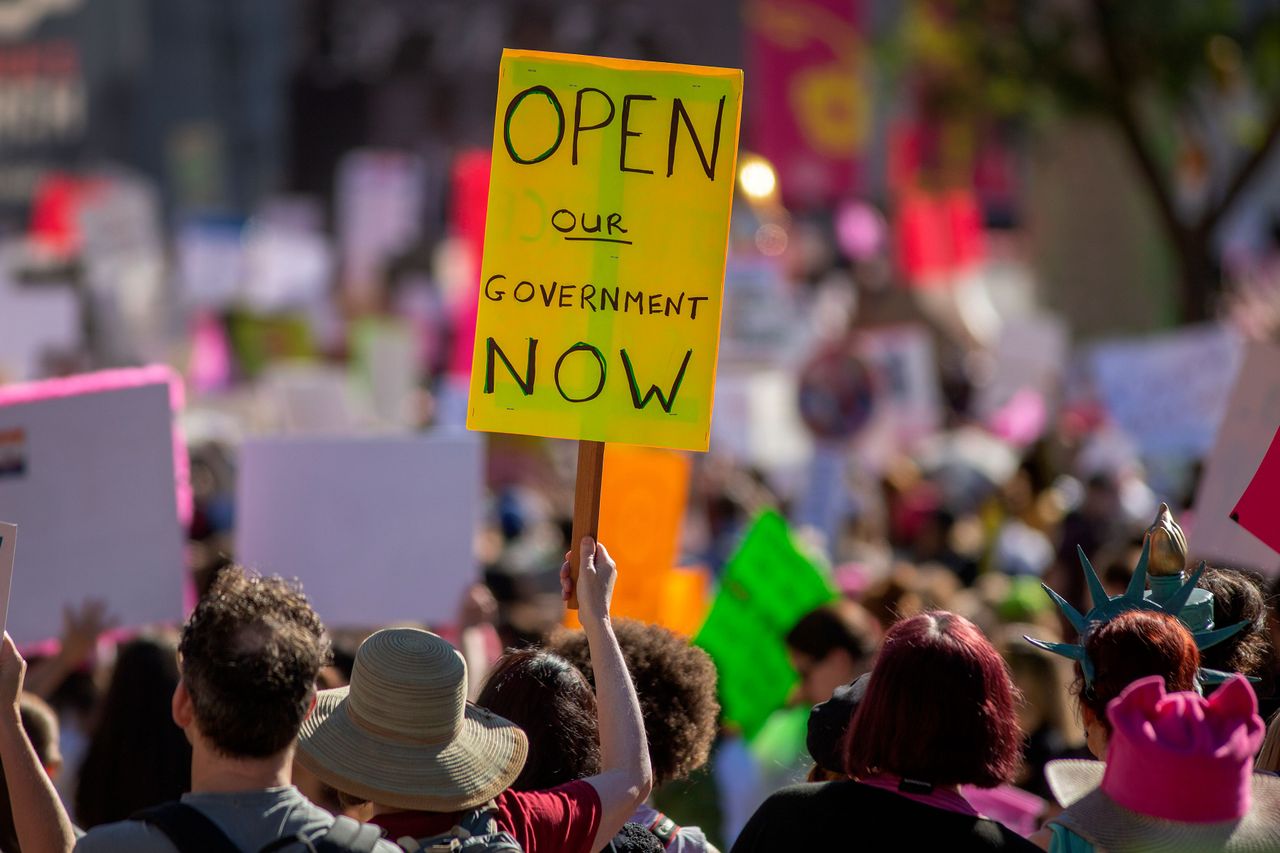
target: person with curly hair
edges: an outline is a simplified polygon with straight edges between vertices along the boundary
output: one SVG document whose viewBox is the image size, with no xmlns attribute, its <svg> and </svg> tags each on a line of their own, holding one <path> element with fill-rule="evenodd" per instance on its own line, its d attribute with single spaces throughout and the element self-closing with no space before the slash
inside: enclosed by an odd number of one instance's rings
<svg viewBox="0 0 1280 853">
<path fill-rule="evenodd" d="M 179 800 L 144 812 L 130 819 L 98 826 L 74 842 L 74 850 L 89 852 L 172 853 L 184 849 L 311 850 L 322 838 L 343 848 L 392 853 L 400 848 L 381 838 L 380 829 L 335 816 L 310 803 L 291 783 L 291 764 L 299 729 L 316 704 L 316 678 L 330 656 L 322 623 L 298 587 L 277 577 L 259 577 L 232 566 L 222 571 L 184 626 L 179 646 L 180 674 L 171 702 L 171 718 L 191 745 L 191 790 Z M 0 714 L 0 754 L 8 776 L 10 797 L 22 846 L 31 849 L 71 849 L 72 841 L 69 822 L 51 789 L 32 777 L 30 757 L 15 738 L 8 714 Z M 0 648 L 0 708 L 17 703 L 26 666 L 6 634 Z"/>
<path fill-rule="evenodd" d="M 637 691 L 644 721 L 655 787 L 687 777 L 707 763 L 717 731 L 720 707 L 716 695 L 717 673 L 707 652 L 690 644 L 687 639 L 663 627 L 634 620 L 621 619 L 614 624 L 618 642 Z M 715 850 L 698 827 L 680 827 L 646 802 L 636 812 L 631 820 L 652 828 L 670 853 L 700 853 Z M 588 679 L 592 678 L 591 657 L 583 632 L 566 632 L 552 639 L 550 649 L 574 664 Z"/>
<path fill-rule="evenodd" d="M 1219 628 L 1246 622 L 1247 627 L 1225 640 L 1201 651 L 1201 664 L 1207 668 L 1261 678 L 1256 693 L 1265 712 L 1277 708 L 1274 698 L 1275 686 L 1271 665 L 1272 648 L 1269 635 L 1268 612 L 1263 579 L 1253 573 L 1225 568 L 1207 568 L 1197 584 L 1213 594 L 1214 625 Z"/>
</svg>

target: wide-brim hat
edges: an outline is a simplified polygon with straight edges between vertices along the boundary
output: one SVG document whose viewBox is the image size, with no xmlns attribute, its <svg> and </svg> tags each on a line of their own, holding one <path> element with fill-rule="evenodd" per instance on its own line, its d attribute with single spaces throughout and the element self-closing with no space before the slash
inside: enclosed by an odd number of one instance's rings
<svg viewBox="0 0 1280 853">
<path fill-rule="evenodd" d="M 1156 818 L 1127 809 L 1117 803 L 1100 788 L 1106 768 L 1106 762 L 1078 759 L 1062 759 L 1049 762 L 1044 770 L 1053 797 L 1067 810 L 1053 820 L 1096 845 L 1116 853 L 1133 850 L 1220 851 L 1247 853 L 1280 850 L 1280 777 L 1254 773 L 1251 778 L 1252 805 L 1241 819 L 1211 823 L 1193 823 Z"/>
<path fill-rule="evenodd" d="M 462 659 L 447 642 L 431 633 L 414 629 L 390 629 L 373 634 L 358 650 L 350 687 L 320 692 L 315 710 L 302 725 L 296 757 L 300 764 L 337 791 L 394 808 L 438 812 L 461 811 L 486 803 L 511 785 L 522 769 L 528 753 L 527 737 L 515 723 L 465 701 L 466 671 Z"/>
</svg>

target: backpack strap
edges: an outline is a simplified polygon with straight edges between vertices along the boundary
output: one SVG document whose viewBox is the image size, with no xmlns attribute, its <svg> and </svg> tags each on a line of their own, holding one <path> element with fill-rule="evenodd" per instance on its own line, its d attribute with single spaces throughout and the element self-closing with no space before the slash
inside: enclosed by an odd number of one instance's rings
<svg viewBox="0 0 1280 853">
<path fill-rule="evenodd" d="M 238 848 L 218 825 L 199 810 L 185 803 L 172 802 L 141 811 L 130 819 L 140 821 L 157 829 L 165 835 L 180 853 L 240 853 Z"/>
<path fill-rule="evenodd" d="M 669 848 L 680 832 L 682 828 L 662 812 L 658 812 L 655 818 L 649 825 L 649 831 L 662 843 L 664 850 Z"/>
<path fill-rule="evenodd" d="M 334 823 L 324 834 L 313 841 L 316 853 L 373 853 L 382 835 L 382 830 L 376 825 L 364 824 L 345 816 L 337 816 Z"/>
<path fill-rule="evenodd" d="M 373 853 L 378 842 L 383 837 L 380 827 L 361 823 L 345 816 L 336 816 L 333 824 L 322 832 L 307 834 L 301 832 L 279 838 L 263 847 L 258 853 L 272 853 L 298 845 L 311 853 Z"/>
</svg>

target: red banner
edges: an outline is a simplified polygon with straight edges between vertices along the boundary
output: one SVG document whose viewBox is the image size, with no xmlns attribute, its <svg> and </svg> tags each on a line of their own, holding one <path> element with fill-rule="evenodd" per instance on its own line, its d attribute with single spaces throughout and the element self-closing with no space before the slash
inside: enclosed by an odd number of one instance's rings
<svg viewBox="0 0 1280 853">
<path fill-rule="evenodd" d="M 861 25 L 861 3 L 856 0 L 752 0 L 746 17 L 750 57 L 746 88 L 749 147 L 772 162 L 778 171 L 781 193 L 788 206 L 803 208 L 827 205 L 858 190 L 860 156 L 872 119 L 871 87 L 868 82 Z"/>
</svg>

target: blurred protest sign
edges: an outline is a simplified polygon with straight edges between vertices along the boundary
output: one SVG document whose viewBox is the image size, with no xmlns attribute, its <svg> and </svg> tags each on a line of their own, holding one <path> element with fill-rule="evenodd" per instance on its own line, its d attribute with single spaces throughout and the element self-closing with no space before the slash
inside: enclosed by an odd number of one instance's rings
<svg viewBox="0 0 1280 853">
<path fill-rule="evenodd" d="M 800 468 L 811 455 L 812 440 L 800 416 L 796 401 L 798 391 L 796 378 L 791 372 L 781 369 L 750 371 L 723 369 L 717 373 L 711 452 L 771 471 Z"/>
<path fill-rule="evenodd" d="M 390 318 L 364 318 L 355 324 L 351 331 L 352 368 L 354 377 L 368 396 L 372 413 L 383 426 L 411 429 L 415 422 L 414 406 L 418 372 L 417 361 L 419 346 L 414 327 L 403 321 Z"/>
<path fill-rule="evenodd" d="M 335 206 L 344 290 L 356 305 L 366 307 L 376 304 L 384 266 L 393 256 L 408 249 L 419 237 L 425 208 L 426 166 L 419 157 L 401 151 L 366 149 L 353 151 L 344 156 L 338 168 Z"/>
<path fill-rule="evenodd" d="M 1098 392 L 1112 418 L 1137 443 L 1144 454 L 1199 456 L 1209 451 L 1221 421 L 1241 357 L 1242 346 L 1238 337 L 1221 327 L 1206 326 L 1188 328 L 1159 336 L 1100 344 L 1092 350 L 1091 364 Z M 1233 497 L 1222 505 L 1232 505 Z"/>
<path fill-rule="evenodd" d="M 476 437 L 460 434 L 422 436 L 257 438 L 242 446 L 237 491 L 236 555 L 243 563 L 261 571 L 299 578 L 316 610 L 330 627 L 368 627 L 406 621 L 452 624 L 464 590 L 478 578 L 472 547 L 480 508 L 481 443 Z"/>
<path fill-rule="evenodd" d="M 49 285 L 27 286 L 0 279 L 0 381 L 23 381 L 39 378 L 44 358 L 50 354 L 72 352 L 78 349 L 82 343 L 80 302 L 74 289 L 68 285 Z"/>
<path fill-rule="evenodd" d="M 341 434 L 365 431 L 372 419 L 363 400 L 355 391 L 348 371 L 336 365 L 301 362 L 286 362 L 269 366 L 263 373 L 257 387 L 255 414 L 261 422 L 262 430 L 299 434 Z"/>
<path fill-rule="evenodd" d="M 1274 574 L 1280 567 L 1280 557 L 1268 546 L 1230 519 L 1227 509 L 1235 506 L 1259 468 L 1280 422 L 1280 348 L 1272 344 L 1253 343 L 1248 346 L 1211 453 L 1207 459 L 1194 505 L 1195 519 L 1188 531 L 1189 556 L 1199 559 L 1207 559 L 1218 565 L 1254 568 Z M 1273 504 L 1268 509 L 1274 519 L 1275 509 Z"/>
<path fill-rule="evenodd" d="M 775 258 L 731 253 L 727 261 L 724 292 L 722 362 L 731 360 L 764 364 L 776 364 L 784 358 L 802 331 L 798 322 L 799 312 L 780 262 Z"/>
<path fill-rule="evenodd" d="M 1005 319 L 993 352 L 989 375 L 978 389 L 976 410 L 980 417 L 988 420 L 1024 390 L 1038 391 L 1044 400 L 1053 400 L 1057 398 L 1069 354 L 1069 332 L 1064 321 L 1051 315 L 1035 314 Z"/>
<path fill-rule="evenodd" d="M 935 433 L 942 426 L 943 408 L 933 340 L 928 330 L 917 324 L 859 330 L 855 339 L 857 350 L 876 378 L 874 412 L 870 429 L 891 436 L 896 450 L 905 451 L 917 442 Z"/>
<path fill-rule="evenodd" d="M 667 598 L 670 592 L 669 580 L 677 561 L 680 535 L 687 505 L 690 474 L 690 459 L 682 453 L 623 445 L 611 445 L 606 449 L 601 492 L 599 537 L 619 565 L 631 567 L 630 571 L 619 573 L 610 612 L 618 616 L 667 625 Z M 577 627 L 576 617 L 571 612 L 566 618 L 569 625 Z"/>
<path fill-rule="evenodd" d="M 838 341 L 826 346 L 811 358 L 801 371 L 797 399 L 798 409 L 805 424 L 817 439 L 825 441 L 843 441 L 852 437 L 870 422 L 876 401 L 873 375 L 865 359 L 849 341 Z"/>
<path fill-rule="evenodd" d="M 871 126 L 873 86 L 866 80 L 868 67 L 860 20 L 863 4 L 832 0 L 755 0 L 747 5 L 746 19 L 752 59 L 751 137 L 759 153 L 773 161 L 779 171 L 781 191 L 789 204 L 807 208 L 832 203 L 858 189 L 859 157 Z"/>
<path fill-rule="evenodd" d="M 0 522 L 0 634 L 7 629 L 7 617 L 15 559 L 17 526 L 12 524 Z"/>
<path fill-rule="evenodd" d="M 699 566 L 674 568 L 667 576 L 664 609 L 661 624 L 685 636 L 692 637 L 700 628 L 706 616 L 709 602 L 709 580 L 707 568 Z"/>
<path fill-rule="evenodd" d="M 1280 504 L 1280 431 L 1278 429 L 1261 464 L 1251 480 L 1248 487 L 1231 514 L 1231 518 L 1266 544 L 1280 555 L 1280 515 L 1276 512 Z"/>
<path fill-rule="evenodd" d="M 828 574 L 798 548 L 782 516 L 772 511 L 759 515 L 725 569 L 709 613 L 693 642 L 711 654 L 719 673 L 719 693 L 725 721 L 739 726 L 749 740 L 759 731 L 770 714 L 785 703 L 798 678 L 787 655 L 784 637 L 799 619 L 811 610 L 837 597 Z"/>
<path fill-rule="evenodd" d="M 476 340 L 472 363 L 468 424 L 471 429 L 704 450 L 708 442 L 730 207 L 733 194 L 742 73 L 735 70 L 506 50 L 501 64 Z"/>
<path fill-rule="evenodd" d="M 183 540 L 174 485 L 185 468 L 175 474 L 175 445 L 170 385 L 154 379 L 167 371 L 115 371 L 0 389 L 0 516 L 23 526 L 24 563 L 32 568 L 32 581 L 21 590 L 22 603 L 12 611 L 8 629 L 18 642 L 28 643 L 52 637 L 62 628 L 62 607 L 97 597 L 125 627 L 181 621 L 183 601 Z"/>
</svg>

